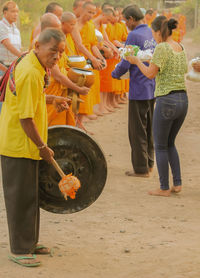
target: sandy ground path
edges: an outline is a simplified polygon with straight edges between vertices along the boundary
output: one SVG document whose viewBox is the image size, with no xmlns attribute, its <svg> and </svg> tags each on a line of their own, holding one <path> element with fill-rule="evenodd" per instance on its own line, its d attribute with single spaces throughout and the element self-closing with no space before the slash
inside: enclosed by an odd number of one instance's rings
<svg viewBox="0 0 200 278">
<path fill-rule="evenodd" d="M 200 178 L 199 174 L 200 160 L 200 92 L 199 83 L 187 82 L 190 103 L 188 116 L 177 140 L 177 145 L 180 155 L 184 188 L 183 193 L 168 198 L 148 196 L 147 191 L 158 186 L 158 178 L 156 166 L 150 178 L 133 178 L 124 176 L 125 170 L 131 169 L 130 156 L 130 150 L 127 133 L 127 105 L 111 115 L 106 116 L 88 124 L 87 127 L 95 132 L 94 137 L 103 149 L 108 163 L 108 181 L 102 194 L 92 206 L 81 212 L 69 215 L 57 215 L 41 211 L 41 231 L 40 242 L 55 249 L 54 257 L 46 256 L 41 256 L 42 266 L 34 269 L 24 268 L 7 260 L 9 252 L 7 225 L 2 190 L 0 186 L 0 278 L 68 278 L 196 278 L 200 278 Z M 185 42 L 189 57 L 193 57 L 199 47 L 192 45 L 188 38 Z"/>
</svg>

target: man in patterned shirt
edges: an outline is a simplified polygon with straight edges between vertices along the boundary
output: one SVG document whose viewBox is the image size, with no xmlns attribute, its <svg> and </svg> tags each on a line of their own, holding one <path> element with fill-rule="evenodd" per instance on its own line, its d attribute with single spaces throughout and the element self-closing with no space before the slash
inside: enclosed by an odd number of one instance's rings
<svg viewBox="0 0 200 278">
<path fill-rule="evenodd" d="M 20 33 L 15 24 L 17 20 L 19 10 L 18 7 L 15 2 L 11 1 L 7 1 L 3 6 L 3 18 L 0 22 L 0 62 L 6 66 L 9 66 L 15 59 L 21 55 L 21 38 Z"/>
<path fill-rule="evenodd" d="M 17 5 L 16 3 L 12 1 L 7 1 L 3 6 L 2 13 L 3 11 L 3 18 L 0 22 L 0 62 L 3 66 L 8 67 L 15 59 L 21 55 L 21 38 L 20 33 L 15 24 L 13 23 L 17 21 L 17 19 L 19 10 Z M 0 77 L 5 73 L 1 69 L 4 69 L 0 66 Z M 0 112 L 1 110 L 2 102 L 1 104 L 0 102 Z"/>
</svg>

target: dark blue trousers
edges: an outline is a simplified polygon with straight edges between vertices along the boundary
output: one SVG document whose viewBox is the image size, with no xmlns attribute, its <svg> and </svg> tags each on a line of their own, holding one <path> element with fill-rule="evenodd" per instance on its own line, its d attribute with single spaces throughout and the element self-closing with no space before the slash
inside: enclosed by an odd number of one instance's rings
<svg viewBox="0 0 200 278">
<path fill-rule="evenodd" d="M 174 91 L 169 94 L 165 96 L 157 97 L 156 102 L 156 106 L 154 111 L 153 120 L 153 132 L 155 148 L 156 160 L 158 171 L 159 172 L 160 186 L 162 190 L 169 190 L 169 165 L 170 165 L 173 177 L 173 183 L 175 187 L 182 184 L 181 178 L 181 174 L 179 156 L 175 144 L 175 139 L 184 121 L 188 108 L 188 99 L 187 95 L 185 91 Z"/>
</svg>

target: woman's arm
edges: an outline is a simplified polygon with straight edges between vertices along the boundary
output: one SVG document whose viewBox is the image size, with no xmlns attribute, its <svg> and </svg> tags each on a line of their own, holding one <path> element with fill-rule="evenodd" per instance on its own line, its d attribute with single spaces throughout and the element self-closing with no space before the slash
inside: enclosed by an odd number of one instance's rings
<svg viewBox="0 0 200 278">
<path fill-rule="evenodd" d="M 146 66 L 141 60 L 134 56 L 130 56 L 126 57 L 126 59 L 129 63 L 134 64 L 138 67 L 143 74 L 148 78 L 151 79 L 155 78 L 159 70 L 159 67 L 152 63 L 151 62 L 149 66 Z"/>
</svg>

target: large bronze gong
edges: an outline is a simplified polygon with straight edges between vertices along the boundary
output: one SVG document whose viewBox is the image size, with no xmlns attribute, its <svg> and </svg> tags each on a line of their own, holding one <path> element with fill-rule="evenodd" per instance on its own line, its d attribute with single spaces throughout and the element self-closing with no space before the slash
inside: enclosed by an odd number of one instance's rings
<svg viewBox="0 0 200 278">
<path fill-rule="evenodd" d="M 71 199 L 65 200 L 58 188 L 58 184 L 60 177 L 52 165 L 44 161 L 40 161 L 39 174 L 40 207 L 50 212 L 64 214 L 74 213 L 82 210 L 91 205 L 100 195 L 104 187 L 107 176 L 107 166 L 105 158 L 98 144 L 88 135 L 80 129 L 69 126 L 51 126 L 48 131 L 48 145 L 55 153 L 55 158 L 65 174 L 71 173 L 79 178 L 82 187 L 78 190 L 75 200 Z"/>
</svg>

